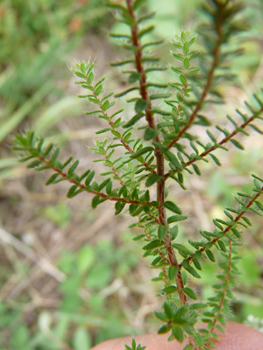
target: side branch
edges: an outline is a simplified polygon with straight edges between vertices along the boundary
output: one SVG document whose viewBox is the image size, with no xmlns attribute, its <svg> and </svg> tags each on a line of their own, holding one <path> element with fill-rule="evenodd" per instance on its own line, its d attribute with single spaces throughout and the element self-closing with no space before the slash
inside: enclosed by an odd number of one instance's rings
<svg viewBox="0 0 263 350">
<path fill-rule="evenodd" d="M 239 133 L 240 133 L 240 129 L 245 129 L 246 125 L 247 126 L 257 118 L 258 118 L 259 114 L 263 113 L 263 106 L 257 113 L 253 115 L 245 122 L 237 128 L 229 135 L 224 138 L 218 143 L 215 144 L 208 149 L 202 153 L 194 157 L 190 160 L 183 164 L 182 165 L 183 169 L 191 165 L 195 162 L 208 155 L 215 150 L 219 148 L 222 146 Z M 169 173 L 164 174 L 165 180 L 170 177 Z M 173 169 L 173 173 L 178 173 L 178 169 Z"/>
<path fill-rule="evenodd" d="M 123 137 L 117 131 L 117 129 L 114 125 L 114 123 L 111 118 L 103 107 L 103 103 L 102 102 L 99 98 L 96 92 L 96 90 L 89 81 L 88 76 L 86 76 L 85 82 L 90 88 L 92 92 L 93 97 L 97 103 L 99 107 L 102 114 L 107 121 L 110 127 L 113 131 L 114 132 L 115 131 L 118 133 L 114 133 L 114 134 L 119 140 L 128 152 L 132 155 L 136 152 L 132 150 L 132 149 L 128 144 L 128 143 L 124 141 Z M 140 162 L 153 174 L 156 174 L 156 171 L 149 166 L 147 162 L 143 161 Z"/>
<path fill-rule="evenodd" d="M 216 325 L 218 321 L 218 317 L 220 316 L 226 296 L 227 291 L 229 286 L 231 273 L 232 255 L 232 243 L 230 239 L 229 240 L 229 251 L 228 258 L 227 273 L 225 277 L 224 285 L 225 285 L 222 291 L 221 290 L 222 296 L 219 303 L 219 309 L 216 314 L 212 322 L 213 325 L 211 329 L 208 330 L 210 331 L 208 332 L 213 333 L 216 327 Z"/>
<path fill-rule="evenodd" d="M 179 132 L 176 138 L 169 143 L 168 146 L 170 148 L 174 147 L 173 146 L 183 135 L 191 126 L 194 121 L 196 116 L 203 106 L 206 97 L 209 92 L 211 86 L 213 81 L 215 71 L 219 64 L 220 51 L 220 47 L 222 42 L 222 29 L 223 28 L 219 27 L 217 29 L 218 39 L 214 48 L 213 53 L 213 62 L 210 71 L 208 72 L 207 81 L 204 87 L 202 94 L 198 103 L 194 110 L 190 116 L 188 121 L 186 125 Z"/>
<path fill-rule="evenodd" d="M 106 194 L 92 189 L 91 186 L 86 186 L 78 181 L 77 179 L 73 177 L 69 177 L 69 175 L 60 170 L 57 166 L 53 165 L 52 165 L 46 160 L 44 156 L 40 155 L 36 155 L 35 157 L 40 161 L 46 165 L 49 169 L 51 169 L 58 174 L 65 180 L 66 180 L 79 188 L 79 190 L 94 194 L 94 195 L 99 196 L 103 199 L 117 202 L 121 202 L 127 204 L 136 204 L 141 206 L 146 205 L 150 206 L 151 207 L 155 207 L 151 204 L 152 203 L 147 201 L 141 202 L 137 200 L 128 199 L 112 196 L 110 196 Z"/>
<path fill-rule="evenodd" d="M 231 224 L 226 227 L 224 231 L 221 232 L 225 235 L 238 223 L 238 222 L 247 211 L 248 210 L 242 210 L 236 217 L 232 222 Z M 262 195 L 263 191 L 263 185 L 257 194 L 249 201 L 250 202 L 246 205 L 246 209 L 249 209 L 258 198 Z M 195 257 L 195 254 L 199 252 L 201 253 L 205 252 L 206 249 L 209 249 L 205 246 L 198 250 L 193 254 L 189 256 L 184 260 L 186 260 L 190 263 Z M 212 240 L 209 243 L 210 246 L 215 244 L 218 240 L 219 240 L 223 237 L 217 237 Z M 179 268 L 180 270 L 183 266 L 183 262 L 179 264 Z"/>
</svg>

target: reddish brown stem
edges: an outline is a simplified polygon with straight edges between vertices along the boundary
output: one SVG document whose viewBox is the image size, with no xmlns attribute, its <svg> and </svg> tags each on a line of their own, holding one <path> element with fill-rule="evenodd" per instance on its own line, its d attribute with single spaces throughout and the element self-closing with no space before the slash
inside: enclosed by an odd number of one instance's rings
<svg viewBox="0 0 263 350">
<path fill-rule="evenodd" d="M 263 113 L 263 108 L 256 114 L 255 114 L 252 116 L 237 129 L 235 130 L 229 135 L 223 139 L 217 144 L 214 145 L 199 155 L 198 154 L 198 158 L 196 157 L 193 158 L 184 164 L 182 167 L 185 168 L 190 165 L 197 161 L 199 157 L 202 157 L 203 158 L 209 154 L 213 151 L 217 149 L 226 143 L 240 132 L 238 129 L 246 129 L 244 128 L 259 116 L 257 115 Z M 164 175 L 165 179 L 166 179 L 171 176 L 169 175 L 171 174 L 167 173 Z M 179 171 L 176 169 L 172 172 L 176 173 Z"/>
<path fill-rule="evenodd" d="M 224 299 L 225 301 L 226 292 L 228 288 L 230 277 L 231 272 L 232 254 L 232 243 L 230 239 L 229 240 L 229 250 L 228 259 L 229 259 L 228 263 L 227 272 L 224 283 L 225 283 L 225 286 L 222 291 L 222 296 L 220 300 L 219 307 L 219 309 L 214 318 L 213 323 L 213 327 L 208 331 L 211 333 L 213 333 L 215 329 L 218 319 L 218 318 L 221 313 L 223 307 Z"/>
<path fill-rule="evenodd" d="M 90 86 L 93 90 L 92 90 L 94 98 L 98 101 L 98 104 L 102 113 L 104 117 L 106 117 L 110 126 L 113 130 L 117 130 L 116 129 L 113 125 L 114 124 L 110 118 L 105 110 L 103 110 L 101 101 L 100 100 L 96 94 L 95 91 L 94 87 L 89 83 L 88 78 L 86 80 L 86 84 Z M 122 136 L 121 137 L 120 135 L 119 140 L 131 155 L 135 153 L 130 147 L 124 140 Z M 143 161 L 142 160 L 142 164 L 153 174 L 156 174 L 156 171 L 149 166 L 147 162 Z"/>
<path fill-rule="evenodd" d="M 240 212 L 233 221 L 234 221 L 234 223 L 226 227 L 226 229 L 222 232 L 225 234 L 229 232 L 247 211 L 245 210 L 241 212 Z M 246 206 L 247 209 L 249 209 L 257 199 L 263 192 L 263 186 L 260 191 L 254 196 Z M 197 251 L 193 254 L 188 257 L 187 259 L 190 263 L 195 257 L 195 254 L 198 252 L 203 253 L 206 249 L 206 247 L 203 247 Z M 210 243 L 213 245 L 222 237 L 215 237 Z M 183 267 L 183 263 L 180 263 L 179 266 L 180 270 Z"/>
<path fill-rule="evenodd" d="M 116 178 L 117 177 L 118 178 L 121 185 L 122 186 L 124 186 L 124 183 L 123 182 L 116 171 L 116 170 L 113 165 L 111 168 Z M 107 161 L 108 159 L 108 157 L 106 153 L 104 156 Z"/>
<path fill-rule="evenodd" d="M 143 205 L 147 205 L 151 207 L 153 207 L 151 203 L 152 202 L 146 202 L 148 201 L 141 202 L 137 200 L 126 199 L 112 196 L 108 196 L 107 194 L 96 191 L 92 189 L 88 189 L 85 185 L 79 182 L 75 179 L 73 177 L 69 178 L 67 174 L 62 172 L 58 167 L 50 165 L 50 164 L 43 156 L 37 155 L 38 159 L 45 164 L 51 169 L 55 171 L 57 173 L 63 178 L 67 179 L 68 181 L 69 182 L 77 186 L 78 186 L 78 188 L 95 195 L 99 195 L 102 198 L 113 201 L 125 203 L 130 204 L 135 204 L 143 206 Z"/>
<path fill-rule="evenodd" d="M 146 74 L 142 62 L 142 50 L 140 42 L 138 36 L 139 30 L 135 15 L 133 11 L 133 0 L 126 0 L 128 12 L 133 19 L 134 23 L 131 28 L 132 45 L 137 48 L 134 52 L 135 58 L 135 64 L 137 71 L 140 75 L 140 81 L 139 79 L 140 89 L 140 94 L 143 100 L 148 102 L 146 109 L 145 108 L 146 119 L 150 128 L 156 129 L 156 127 L 152 112 L 151 100 L 149 99 L 146 82 Z M 157 183 L 157 200 L 160 204 L 158 208 L 159 223 L 162 225 L 167 226 L 166 211 L 163 205 L 164 201 L 165 188 L 164 169 L 164 155 L 161 153 L 160 148 L 156 147 L 155 149 L 155 153 L 157 168 L 157 174 L 161 176 L 161 178 Z M 168 233 L 164 240 L 167 253 L 170 264 L 178 267 L 178 263 L 173 247 L 172 249 L 170 233 Z M 185 295 L 183 291 L 184 286 L 182 278 L 180 271 L 179 271 L 176 277 L 176 281 L 178 293 L 181 305 L 185 304 L 187 300 Z M 154 141 L 161 143 L 158 135 L 154 137 Z"/>
<path fill-rule="evenodd" d="M 215 70 L 217 67 L 219 63 L 220 48 L 222 40 L 221 28 L 220 25 L 217 29 L 218 39 L 215 46 L 213 53 L 213 62 L 209 72 L 208 73 L 206 85 L 204 87 L 202 94 L 198 103 L 196 107 L 192 113 L 187 123 L 179 132 L 177 136 L 174 140 L 169 143 L 168 147 L 171 148 L 183 135 L 190 127 L 194 121 L 196 116 L 203 106 L 206 97 L 212 84 Z"/>
</svg>

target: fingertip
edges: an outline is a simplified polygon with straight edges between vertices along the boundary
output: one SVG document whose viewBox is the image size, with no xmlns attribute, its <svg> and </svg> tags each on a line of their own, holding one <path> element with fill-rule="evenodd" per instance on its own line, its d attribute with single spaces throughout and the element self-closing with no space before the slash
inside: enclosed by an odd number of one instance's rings
<svg viewBox="0 0 263 350">
<path fill-rule="evenodd" d="M 225 329 L 225 333 L 219 337 L 219 341 L 215 342 L 217 346 L 215 350 L 263 350 L 263 333 L 260 332 L 252 328 L 245 325 L 234 322 L 228 322 Z"/>
<path fill-rule="evenodd" d="M 217 331 L 219 338 L 215 343 L 215 350 L 263 350 L 263 334 L 253 328 L 233 322 L 228 322 L 225 328 L 225 332 L 223 335 L 221 332 Z M 137 345 L 146 346 L 146 350 L 182 350 L 186 343 L 182 344 L 178 343 L 177 341 L 167 342 L 168 334 L 160 335 L 156 333 L 151 333 L 135 337 Z M 95 346 L 91 350 L 125 350 L 125 344 L 131 346 L 132 336 L 115 339 L 110 340 Z"/>
</svg>

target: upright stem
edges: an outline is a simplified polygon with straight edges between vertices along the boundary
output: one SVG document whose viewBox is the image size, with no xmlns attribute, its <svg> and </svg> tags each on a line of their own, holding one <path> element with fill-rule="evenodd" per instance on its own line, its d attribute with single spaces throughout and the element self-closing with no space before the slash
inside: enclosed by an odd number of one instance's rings
<svg viewBox="0 0 263 350">
<path fill-rule="evenodd" d="M 211 67 L 207 75 L 207 78 L 206 83 L 203 89 L 203 91 L 197 105 L 190 116 L 188 121 L 186 125 L 180 130 L 177 136 L 174 140 L 169 143 L 168 148 L 172 148 L 175 143 L 181 138 L 186 131 L 190 128 L 199 112 L 202 108 L 204 104 L 206 98 L 213 82 L 215 71 L 219 64 L 220 53 L 220 49 L 222 42 L 222 32 L 221 21 L 218 21 L 218 23 L 216 27 L 217 36 L 217 40 L 215 44 L 214 48 L 212 52 L 213 59 Z"/>
<path fill-rule="evenodd" d="M 153 116 L 152 109 L 151 100 L 149 99 L 146 82 L 147 82 L 146 74 L 142 62 L 142 50 L 139 38 L 138 37 L 139 30 L 137 21 L 135 15 L 133 11 L 133 0 L 126 0 L 128 12 L 133 19 L 135 23 L 131 26 L 132 42 L 133 46 L 138 49 L 134 51 L 135 57 L 135 64 L 137 72 L 140 74 L 140 94 L 143 100 L 148 102 L 146 109 L 145 108 L 146 119 L 150 128 L 156 129 L 155 121 Z M 162 177 L 157 183 L 157 200 L 160 204 L 159 203 L 158 211 L 159 221 L 161 225 L 167 226 L 166 210 L 163 204 L 165 200 L 165 187 L 164 156 L 159 147 L 155 147 L 155 153 L 157 169 L 157 174 Z M 169 233 L 168 232 L 164 240 L 167 253 L 170 264 L 178 267 L 178 262 L 174 250 L 171 245 L 172 241 Z M 176 281 L 178 294 L 181 306 L 187 302 L 186 294 L 183 291 L 184 285 L 180 270 L 178 270 L 178 273 L 175 279 Z M 160 143 L 160 139 L 157 134 L 153 140 Z"/>
</svg>

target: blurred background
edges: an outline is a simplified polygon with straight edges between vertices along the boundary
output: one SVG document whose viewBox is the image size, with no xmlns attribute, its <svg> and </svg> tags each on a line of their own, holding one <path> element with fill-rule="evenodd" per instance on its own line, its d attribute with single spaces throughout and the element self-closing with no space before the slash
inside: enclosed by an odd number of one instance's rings
<svg viewBox="0 0 263 350">
<path fill-rule="evenodd" d="M 36 174 L 17 162 L 17 156 L 10 149 L 12 137 L 16 132 L 30 128 L 62 147 L 62 156 L 72 155 L 80 159 L 80 170 L 100 169 L 88 147 L 93 145 L 94 132 L 103 126 L 102 120 L 92 116 L 85 116 L 83 111 L 90 108 L 86 102 L 77 98 L 78 91 L 69 68 L 81 60 L 96 60 L 97 79 L 106 74 L 106 91 L 114 91 L 126 83 L 117 69 L 109 69 L 109 63 L 121 57 L 120 49 L 108 38 L 110 30 L 117 31 L 121 30 L 110 12 L 98 0 L 1 0 L 0 5 L 0 262 L 0 350 L 87 350 L 99 342 L 114 337 L 155 331 L 159 325 L 152 313 L 164 301 L 156 296 L 162 286 L 150 280 L 159 273 L 148 268 L 150 260 L 141 258 L 140 243 L 131 240 L 136 232 L 127 228 L 132 222 L 125 213 L 115 217 L 113 205 L 104 203 L 95 212 L 90 208 L 91 196 L 84 194 L 70 200 L 65 197 L 69 186 L 63 182 L 53 187 L 43 186 L 50 173 Z M 263 137 L 252 130 L 250 139 L 240 135 L 238 139 L 246 146 L 246 151 L 237 151 L 233 146 L 228 153 L 216 152 L 223 165 L 220 169 L 211 163 L 200 165 L 203 177 L 189 177 L 186 181 L 188 190 L 184 192 L 170 184 L 170 193 L 191 218 L 180 229 L 179 240 L 183 243 L 197 234 L 196 228 L 212 229 L 212 218 L 216 215 L 220 217 L 225 206 L 234 205 L 233 196 L 239 190 L 248 191 L 252 188 L 249 173 L 255 173 L 262 177 L 263 161 Z M 241 270 L 234 293 L 236 299 L 232 305 L 234 319 L 263 329 L 263 224 L 261 218 L 250 215 L 255 225 L 243 234 L 244 245 L 241 249 L 242 259 L 239 264 Z M 261 0 L 250 0 L 244 15 L 254 24 L 240 39 L 246 54 L 234 60 L 234 70 L 240 75 L 236 84 L 226 87 L 227 113 L 236 118 L 235 108 L 243 109 L 243 99 L 250 100 L 253 92 L 263 85 L 263 30 L 262 25 L 263 5 Z M 203 19 L 197 10 L 200 0 L 177 1 L 171 0 L 148 0 L 145 4 L 149 11 L 156 10 L 154 37 L 165 37 L 165 44 L 158 50 L 165 63 L 173 62 L 170 41 L 182 30 L 194 30 L 198 21 Z M 203 272 L 202 284 L 195 279 L 192 285 L 200 297 L 210 297 L 217 272 L 217 267 L 208 263 Z M 230 127 L 220 106 L 213 109 L 213 122 Z"/>
</svg>

